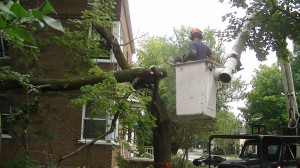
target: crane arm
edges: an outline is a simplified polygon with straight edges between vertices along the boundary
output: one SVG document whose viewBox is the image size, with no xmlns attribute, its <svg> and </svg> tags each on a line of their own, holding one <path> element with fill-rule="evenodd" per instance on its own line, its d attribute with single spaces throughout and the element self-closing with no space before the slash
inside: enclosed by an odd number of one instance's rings
<svg viewBox="0 0 300 168">
<path fill-rule="evenodd" d="M 228 55 L 226 61 L 224 65 L 224 68 L 216 68 L 215 73 L 215 78 L 225 83 L 229 83 L 231 81 L 233 73 L 234 73 L 242 69 L 240 60 L 241 54 L 245 49 L 246 43 L 249 37 L 250 32 L 251 30 L 255 25 L 251 24 L 252 21 L 255 16 L 255 13 L 250 16 L 249 16 L 245 22 L 244 22 L 242 31 L 239 33 L 237 38 L 233 46 L 231 51 Z M 286 100 L 287 107 L 288 111 L 289 121 L 288 127 L 291 128 L 296 128 L 298 125 L 299 116 L 298 109 L 294 87 L 294 86 L 291 69 L 289 61 L 285 63 L 281 63 L 281 70 L 283 78 L 284 88 Z"/>
<path fill-rule="evenodd" d="M 231 81 L 233 73 L 234 73 L 242 69 L 241 66 L 242 65 L 240 61 L 241 53 L 245 50 L 246 42 L 247 42 L 252 26 L 251 28 L 251 23 L 252 19 L 251 18 L 255 15 L 250 15 L 246 20 L 243 25 L 243 29 L 242 30 L 238 35 L 237 39 L 235 41 L 231 51 L 227 56 L 226 63 L 225 61 L 224 67 L 226 68 L 222 68 L 216 69 L 216 74 L 215 76 L 221 81 L 225 83 L 227 83 Z"/>
<path fill-rule="evenodd" d="M 280 64 L 283 81 L 285 95 L 287 107 L 288 114 L 289 118 L 289 122 L 288 127 L 291 128 L 296 128 L 298 124 L 299 116 L 298 109 L 295 92 L 293 80 L 292 75 L 291 67 L 289 62 L 285 62 Z"/>
</svg>

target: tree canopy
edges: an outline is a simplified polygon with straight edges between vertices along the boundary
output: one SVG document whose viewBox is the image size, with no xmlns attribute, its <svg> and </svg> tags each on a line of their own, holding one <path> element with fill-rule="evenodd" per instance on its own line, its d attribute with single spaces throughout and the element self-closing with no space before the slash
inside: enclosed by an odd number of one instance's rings
<svg viewBox="0 0 300 168">
<path fill-rule="evenodd" d="M 182 57 L 182 55 L 186 55 L 188 51 L 188 46 L 190 41 L 189 36 L 191 28 L 183 26 L 179 29 L 174 29 L 173 35 L 166 37 L 167 36 L 159 37 L 148 37 L 144 40 L 140 42 L 140 46 L 138 52 L 137 66 L 145 66 L 145 67 L 154 65 L 165 68 L 168 73 L 168 77 L 163 79 L 160 84 L 160 92 L 164 99 L 168 108 L 168 112 L 172 114 L 173 121 L 172 145 L 172 152 L 176 153 L 178 148 L 187 150 L 199 141 L 207 141 L 210 134 L 222 132 L 219 130 L 224 130 L 223 124 L 235 119 L 234 114 L 226 116 L 231 119 L 224 122 L 223 117 L 217 116 L 216 121 L 208 120 L 202 120 L 192 121 L 184 119 L 181 117 L 176 116 L 176 105 L 175 68 L 167 63 L 167 61 L 173 61 Z M 239 99 L 239 95 L 244 87 L 243 83 L 240 78 L 236 78 L 229 84 L 219 82 L 218 86 L 217 101 L 217 113 L 222 113 L 219 111 L 223 110 L 223 113 L 228 113 L 230 110 L 227 103 Z M 216 40 L 212 29 L 208 28 L 204 30 L 203 37 L 204 35 L 203 41 L 211 48 L 219 63 L 221 64 L 225 62 L 224 53 L 224 48 L 221 42 Z M 234 133 L 235 127 L 226 127 L 228 128 L 226 133 Z"/>
<path fill-rule="evenodd" d="M 288 119 L 288 115 L 286 109 L 286 101 L 284 95 L 282 78 L 280 70 L 277 65 L 274 64 L 270 67 L 263 65 L 259 67 L 260 68 L 255 70 L 255 75 L 251 81 L 252 89 L 249 93 L 246 94 L 246 107 L 241 109 L 242 112 L 245 119 L 248 124 L 263 124 L 267 126 L 267 130 L 278 133 L 281 133 L 282 129 L 287 126 Z"/>
<path fill-rule="evenodd" d="M 236 38 L 239 31 L 241 31 L 243 23 L 246 21 L 248 16 L 254 15 L 252 23 L 253 24 L 247 44 L 248 47 L 256 52 L 256 56 L 260 61 L 265 60 L 267 55 L 272 51 L 277 52 L 277 57 L 283 60 L 287 60 L 289 55 L 289 51 L 287 49 L 287 44 L 286 40 L 287 38 L 299 43 L 300 23 L 300 5 L 299 1 L 295 0 L 241 0 L 237 1 L 231 0 L 229 2 L 233 8 L 239 9 L 243 9 L 242 16 L 237 14 L 238 12 L 237 10 L 233 12 L 226 14 L 223 18 L 223 20 L 228 20 L 229 25 L 223 35 L 227 37 L 227 39 L 231 40 Z M 224 2 L 224 0 L 220 0 L 220 2 Z"/>
</svg>

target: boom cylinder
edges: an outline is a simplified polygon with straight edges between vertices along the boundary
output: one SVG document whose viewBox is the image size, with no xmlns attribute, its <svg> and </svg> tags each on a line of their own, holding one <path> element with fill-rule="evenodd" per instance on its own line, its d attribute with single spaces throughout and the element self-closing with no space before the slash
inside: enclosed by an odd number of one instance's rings
<svg viewBox="0 0 300 168">
<path fill-rule="evenodd" d="M 233 73 L 234 73 L 239 70 L 241 70 L 240 65 L 241 67 L 240 61 L 241 53 L 245 50 L 245 46 L 248 39 L 251 28 L 251 20 L 252 16 L 249 16 L 245 22 L 244 22 L 242 31 L 239 33 L 237 38 L 233 46 L 231 51 L 228 56 L 225 63 L 224 68 L 217 70 L 216 78 L 220 80 L 225 83 L 229 83 L 231 81 Z"/>
</svg>

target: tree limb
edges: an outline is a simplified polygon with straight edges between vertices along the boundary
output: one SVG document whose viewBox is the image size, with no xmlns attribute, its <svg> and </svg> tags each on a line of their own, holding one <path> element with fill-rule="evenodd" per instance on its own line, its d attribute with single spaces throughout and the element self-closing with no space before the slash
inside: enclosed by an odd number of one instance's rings
<svg viewBox="0 0 300 168">
<path fill-rule="evenodd" d="M 283 13 L 284 14 L 285 14 L 291 18 L 298 22 L 300 22 L 300 18 L 296 16 L 295 16 L 291 13 L 286 10 L 283 9 L 278 6 L 274 1 L 275 0 L 271 0 L 271 1 L 273 8 Z"/>
<path fill-rule="evenodd" d="M 113 52 L 116 59 L 119 65 L 123 70 L 126 69 L 131 69 L 131 68 L 124 56 L 122 51 L 118 42 L 111 32 L 99 21 L 97 25 L 94 25 L 95 30 L 108 42 L 113 46 Z"/>
<path fill-rule="evenodd" d="M 57 160 L 57 167 L 59 167 L 60 162 L 76 154 L 82 150 L 83 149 L 92 145 L 97 141 L 110 134 L 115 131 L 116 123 L 119 117 L 120 112 L 117 112 L 114 116 L 113 121 L 112 119 L 110 130 L 105 133 L 101 135 L 89 142 L 81 146 L 75 150 L 66 155 L 65 155 L 61 157 Z"/>
<path fill-rule="evenodd" d="M 33 78 L 29 79 L 29 83 L 33 84 L 35 86 L 39 87 L 40 90 L 45 91 L 59 91 L 76 90 L 80 89 L 81 86 L 88 85 L 92 85 L 100 82 L 104 80 L 105 78 L 106 77 L 86 76 L 84 77 L 79 77 L 60 79 L 51 79 Z M 131 69 L 119 71 L 115 72 L 114 75 L 118 82 L 122 83 L 123 82 L 133 82 L 135 78 L 140 78 L 140 79 L 136 85 L 145 83 L 146 84 L 151 84 L 155 82 L 154 76 L 158 76 L 162 78 L 166 77 L 167 75 L 166 71 L 164 69 L 160 69 L 155 73 L 150 69 L 143 68 L 141 69 Z M 0 89 L 1 90 L 7 90 L 12 89 L 23 88 L 22 87 L 16 80 L 12 79 L 6 79 L 5 81 L 1 82 Z"/>
</svg>

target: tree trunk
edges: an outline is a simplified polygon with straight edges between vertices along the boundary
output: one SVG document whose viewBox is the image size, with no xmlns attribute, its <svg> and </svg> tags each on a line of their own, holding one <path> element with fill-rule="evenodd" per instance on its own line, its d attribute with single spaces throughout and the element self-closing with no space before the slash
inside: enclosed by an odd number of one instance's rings
<svg viewBox="0 0 300 168">
<path fill-rule="evenodd" d="M 154 168 L 166 168 L 170 167 L 171 155 L 171 119 L 170 115 L 167 110 L 166 104 L 161 98 L 158 92 L 158 82 L 161 77 L 157 76 L 158 72 L 155 68 L 150 68 L 154 73 L 153 77 L 155 78 L 154 83 L 152 102 L 150 103 L 149 108 L 152 114 L 156 117 L 156 121 L 157 127 L 154 128 L 153 133 L 154 157 Z M 119 64 L 122 69 L 128 69 L 130 68 L 121 50 L 119 45 L 112 34 L 99 22 L 98 25 L 94 25 L 96 30 L 100 35 L 104 37 L 107 42 L 111 43 L 114 47 L 113 51 Z"/>
<path fill-rule="evenodd" d="M 165 102 L 160 98 L 160 95 L 157 95 L 154 101 L 150 104 L 149 109 L 150 109 L 152 114 L 157 118 L 156 123 L 157 127 L 154 128 L 153 133 L 154 156 L 154 168 L 166 168 L 171 165 L 171 118 L 167 110 Z"/>
</svg>

